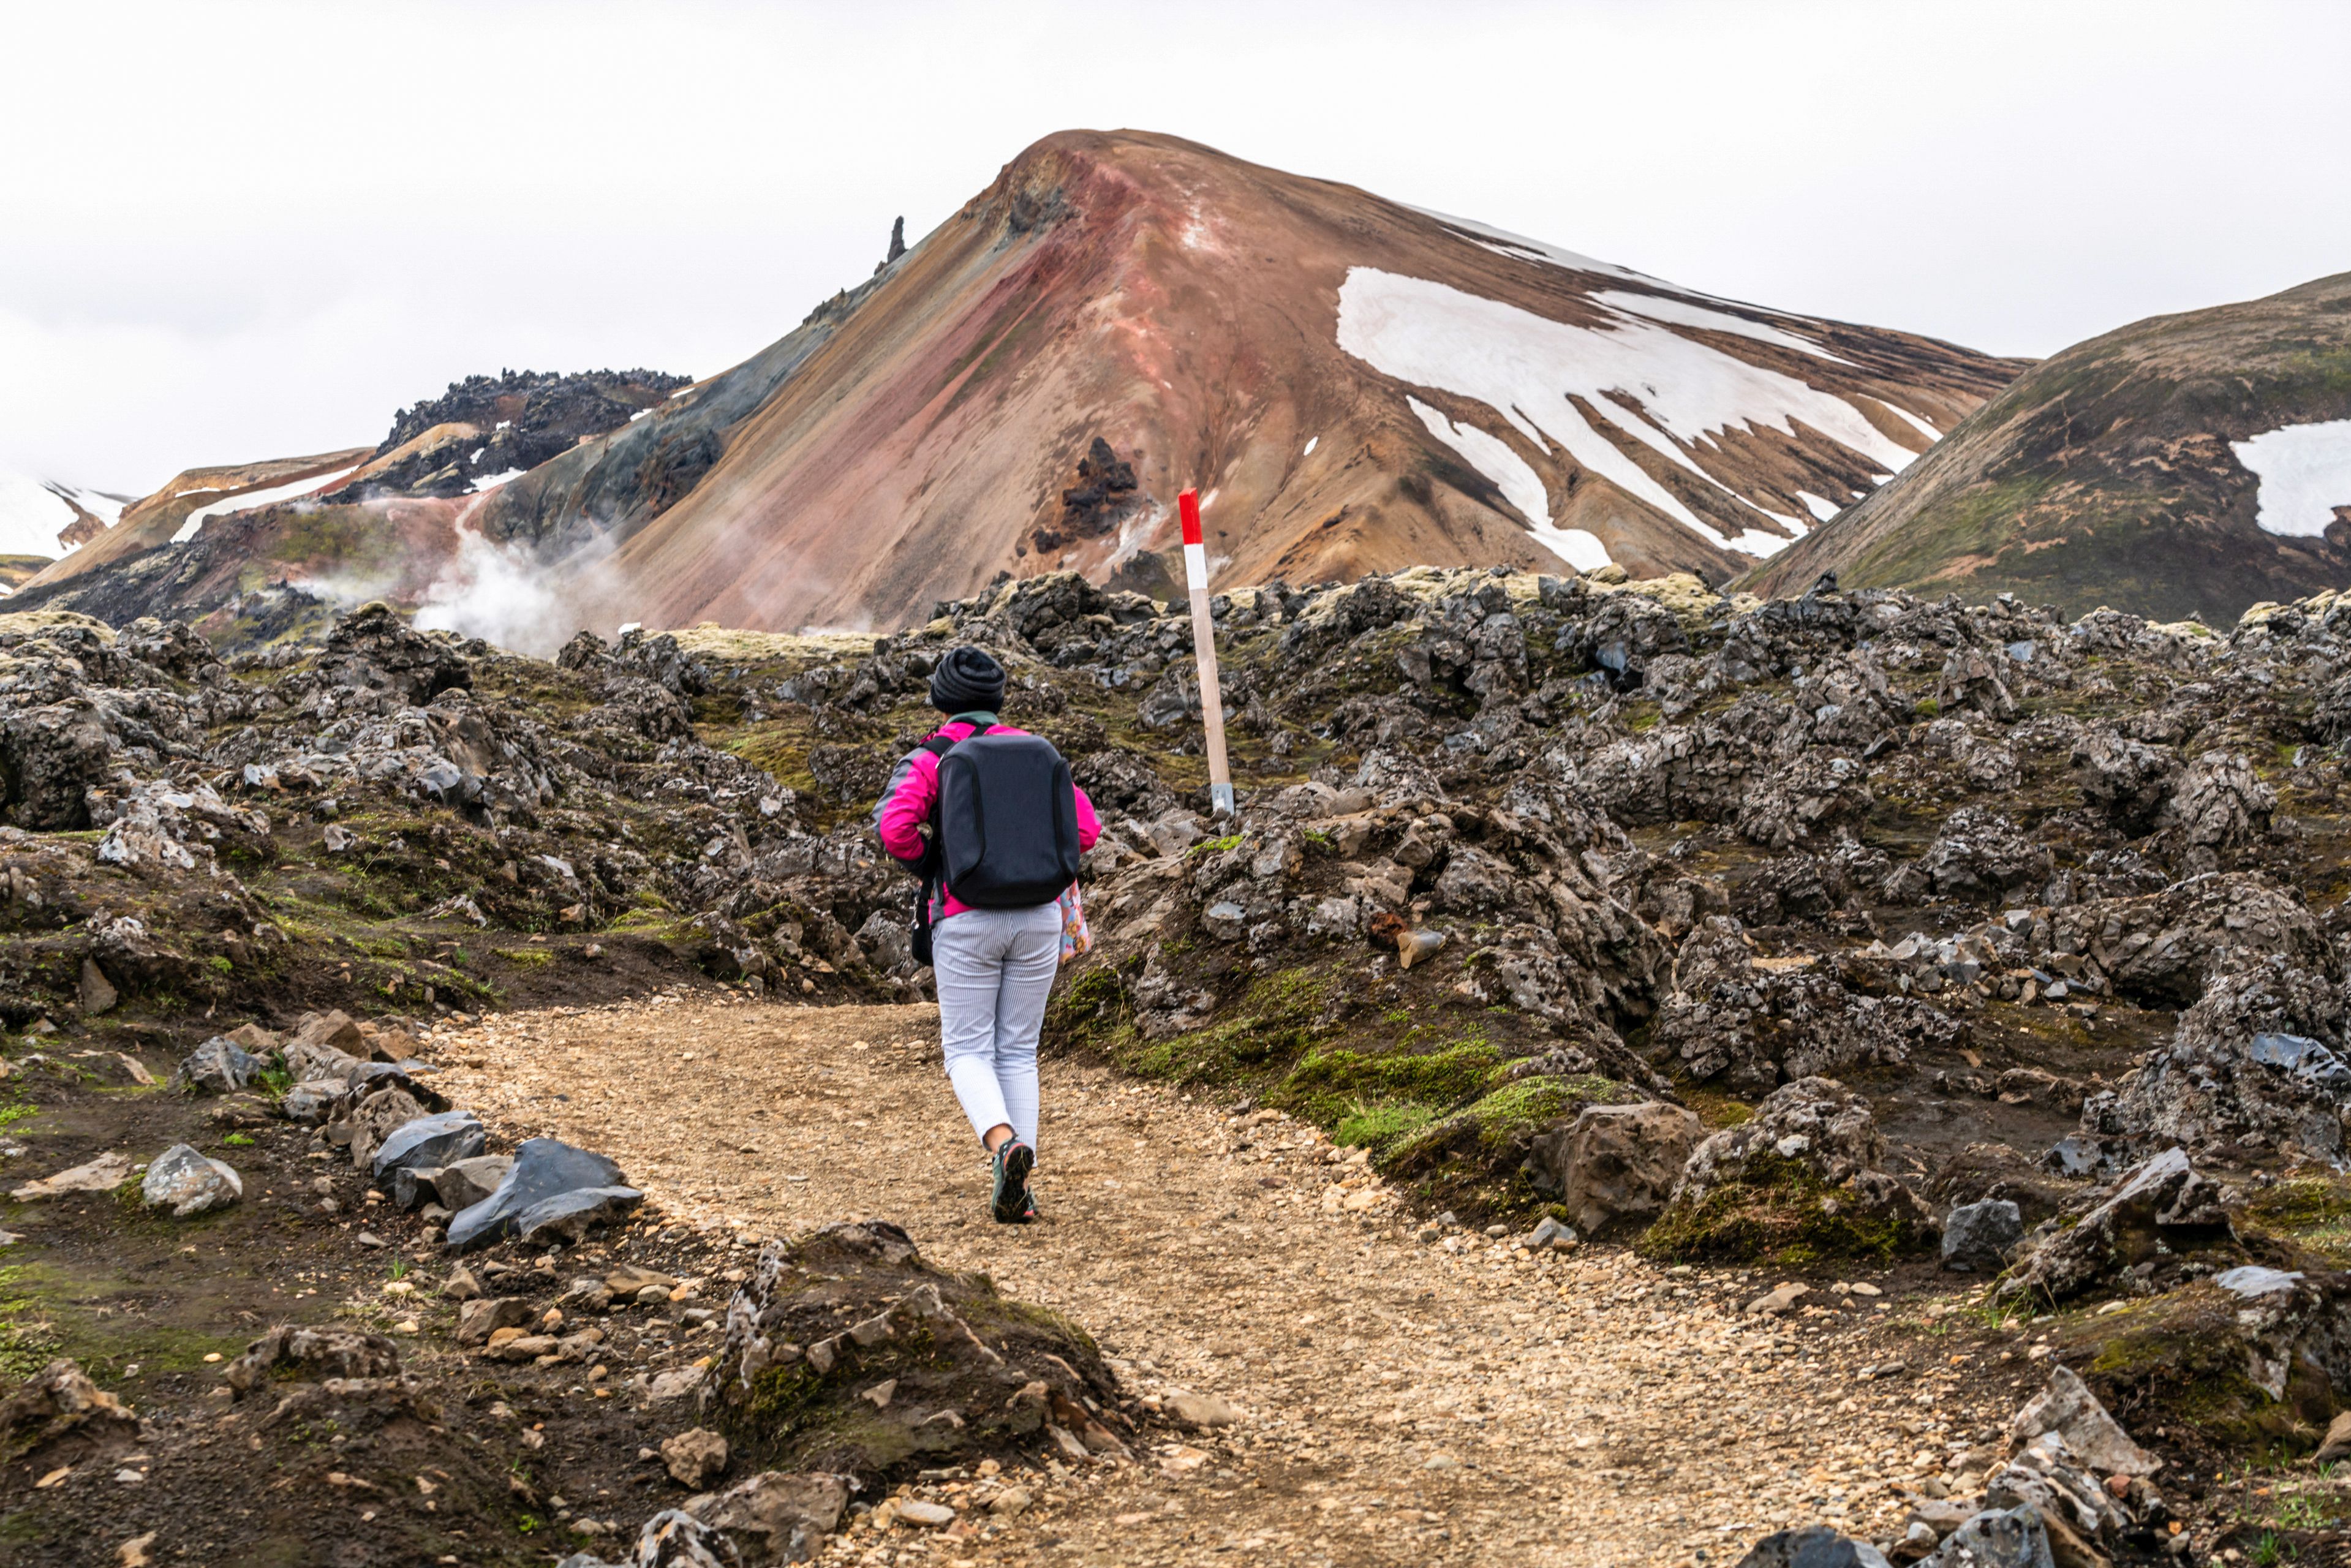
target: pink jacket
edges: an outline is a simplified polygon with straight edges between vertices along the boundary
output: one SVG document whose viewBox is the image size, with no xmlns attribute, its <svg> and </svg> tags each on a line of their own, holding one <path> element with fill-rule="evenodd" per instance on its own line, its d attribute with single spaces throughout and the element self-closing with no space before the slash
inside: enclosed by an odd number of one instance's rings
<svg viewBox="0 0 2351 1568">
<path fill-rule="evenodd" d="M 921 862 L 927 847 L 918 827 L 928 821 L 938 796 L 938 757 L 919 747 L 906 755 L 896 767 L 874 810 L 874 823 L 882 846 L 893 857 L 911 864 Z M 1073 787 L 1081 849 L 1092 849 L 1101 834 L 1101 823 L 1084 790 Z M 941 727 L 934 736 L 959 742 L 977 733 L 977 726 L 956 720 Z M 941 888 L 941 901 L 934 920 L 948 918 L 971 907 L 957 901 L 949 889 Z M 1021 735 L 1027 731 L 998 724 L 986 731 L 991 735 Z"/>
</svg>

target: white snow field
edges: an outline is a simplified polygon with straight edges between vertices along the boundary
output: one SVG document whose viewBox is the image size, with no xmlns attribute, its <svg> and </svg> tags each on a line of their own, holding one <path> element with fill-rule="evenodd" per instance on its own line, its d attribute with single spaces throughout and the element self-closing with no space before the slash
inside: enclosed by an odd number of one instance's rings
<svg viewBox="0 0 2351 1568">
<path fill-rule="evenodd" d="M 204 522 L 212 517 L 229 516 L 280 503 L 339 486 L 363 465 L 355 465 L 336 474 L 297 480 L 261 490 L 247 492 L 208 503 L 190 514 L 173 535 L 170 542 L 177 545 L 193 538 Z"/>
<path fill-rule="evenodd" d="M 1352 268 L 1340 293 L 1337 337 L 1342 350 L 1401 381 L 1477 399 L 1543 450 L 1563 449 L 1575 462 L 1688 528 L 1749 554 L 1765 554 L 1787 541 L 1751 528 L 1731 538 L 1698 517 L 1630 458 L 1569 400 L 1580 397 L 1618 431 L 1749 506 L 1755 504 L 1706 473 L 1691 454 L 1732 427 L 1764 428 L 1792 436 L 1795 420 L 1887 469 L 1899 470 L 1915 455 L 1890 440 L 1843 398 L 1785 374 L 1750 364 L 1643 317 L 1622 315 L 1622 324 L 1597 328 L 1563 323 L 1443 284 L 1368 267 Z M 1449 444 L 1464 453 L 1465 430 L 1457 426 Z"/>
<path fill-rule="evenodd" d="M 1501 439 L 1472 425 L 1454 423 L 1443 413 L 1407 395 L 1408 405 L 1435 437 L 1448 445 L 1500 490 L 1505 499 L 1527 519 L 1531 534 L 1582 572 L 1607 565 L 1611 559 L 1604 542 L 1589 530 L 1556 528 L 1552 518 L 1545 487 L 1536 472 Z"/>
<path fill-rule="evenodd" d="M 2351 419 L 2283 426 L 2231 445 L 2241 464 L 2259 479 L 2256 522 L 2260 529 L 2280 537 L 2321 537 L 2335 519 L 2335 508 L 2351 505 Z"/>
<path fill-rule="evenodd" d="M 56 536 L 75 520 L 75 513 L 53 487 L 11 470 L 0 469 L 0 555 L 33 555 L 55 559 L 66 551 Z M 100 505 L 112 507 L 112 514 L 99 513 L 108 522 L 120 512 L 120 503 L 93 497 Z"/>
</svg>

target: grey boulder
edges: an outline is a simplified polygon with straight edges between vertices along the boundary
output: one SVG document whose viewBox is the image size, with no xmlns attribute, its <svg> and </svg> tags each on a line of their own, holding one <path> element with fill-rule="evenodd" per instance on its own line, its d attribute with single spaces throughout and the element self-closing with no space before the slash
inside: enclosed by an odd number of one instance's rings
<svg viewBox="0 0 2351 1568">
<path fill-rule="evenodd" d="M 1926 1568 L 2056 1568 L 2050 1543 L 2040 1512 L 2029 1505 L 2007 1510 L 1984 1510 L 1961 1524 L 1926 1562 Z"/>
<path fill-rule="evenodd" d="M 2160 1468 L 2162 1461 L 2138 1447 L 2073 1370 L 2061 1364 L 2053 1368 L 2048 1387 L 2023 1406 L 2011 1420 L 2010 1437 L 2022 1445 L 2049 1432 L 2058 1433 L 2074 1457 L 2099 1475 L 2149 1476 Z"/>
<path fill-rule="evenodd" d="M 794 1473 L 763 1471 L 721 1492 L 695 1497 L 684 1505 L 684 1510 L 745 1546 L 757 1542 L 754 1559 L 785 1563 L 807 1561 L 816 1557 L 824 1538 L 837 1529 L 848 1500 L 844 1477 L 825 1472 Z"/>
<path fill-rule="evenodd" d="M 2022 1239 L 2023 1228 L 2020 1206 L 2011 1200 L 1994 1199 L 1952 1207 L 1945 1220 L 1940 1253 L 1942 1269 L 1955 1272 L 1997 1274 L 2005 1265 L 2006 1252 Z"/>
<path fill-rule="evenodd" d="M 239 1092 L 249 1086 L 263 1068 L 263 1061 L 225 1036 L 214 1036 L 205 1040 L 180 1063 L 172 1080 L 175 1086 L 193 1091 L 224 1093 Z"/>
<path fill-rule="evenodd" d="M 557 1239 L 577 1242 L 594 1228 L 617 1221 L 643 1199 L 642 1191 L 622 1186 L 575 1189 L 540 1201 L 517 1216 L 514 1224 L 517 1239 L 527 1243 Z"/>
<path fill-rule="evenodd" d="M 207 1157 L 188 1145 L 174 1145 L 150 1164 L 141 1185 L 141 1201 L 149 1207 L 170 1207 L 173 1218 L 186 1218 L 235 1204 L 242 1196 L 242 1177 L 225 1163 Z"/>
<path fill-rule="evenodd" d="M 450 1223 L 447 1239 L 451 1249 L 463 1249 L 486 1244 L 520 1231 L 524 1215 L 567 1194 L 606 1190 L 627 1192 L 619 1165 L 605 1156 L 549 1138 L 532 1138 L 518 1145 L 512 1166 L 490 1195 L 455 1215 Z M 554 1212 L 533 1218 L 542 1226 L 559 1218 Z"/>
<path fill-rule="evenodd" d="M 2185 1151 L 2173 1147 L 2149 1158 L 2126 1175 L 2107 1197 L 2071 1227 L 2041 1242 L 2001 1290 L 2002 1296 L 2025 1295 L 2061 1303 L 2100 1287 L 2163 1248 L 2183 1251 L 2194 1242 L 2233 1235 L 2219 1186 L 2194 1170 Z"/>
<path fill-rule="evenodd" d="M 1825 1526 L 1808 1526 L 1777 1532 L 1761 1540 L 1740 1560 L 1738 1568 L 1889 1568 L 1888 1560 L 1873 1545 L 1853 1540 Z"/>
<path fill-rule="evenodd" d="M 1698 1116 L 1687 1109 L 1659 1101 L 1635 1104 L 1587 1107 L 1567 1126 L 1538 1135 L 1533 1141 L 1533 1157 L 1541 1171 L 1556 1183 L 1573 1226 L 1589 1235 L 1616 1218 L 1655 1216 L 1662 1208 L 1705 1131 Z"/>
<path fill-rule="evenodd" d="M 515 1164 L 513 1156 L 499 1155 L 479 1155 L 448 1163 L 431 1182 L 440 1203 L 454 1213 L 459 1213 L 492 1196 Z"/>
<path fill-rule="evenodd" d="M 297 1082 L 289 1088 L 279 1103 L 279 1112 L 289 1120 L 302 1125 L 318 1126 L 329 1121 L 346 1092 L 346 1087 L 340 1079 L 320 1079 Z"/>
<path fill-rule="evenodd" d="M 395 1173 L 405 1168 L 444 1167 L 460 1160 L 480 1155 L 486 1146 L 486 1131 L 470 1111 L 455 1110 L 418 1117 L 392 1128 L 372 1152 L 371 1175 L 378 1186 L 389 1183 Z"/>
</svg>

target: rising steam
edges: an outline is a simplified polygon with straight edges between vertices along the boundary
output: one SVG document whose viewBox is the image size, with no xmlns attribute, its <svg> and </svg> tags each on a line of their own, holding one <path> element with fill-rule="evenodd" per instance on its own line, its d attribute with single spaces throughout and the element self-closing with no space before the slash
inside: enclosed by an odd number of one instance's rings
<svg viewBox="0 0 2351 1568">
<path fill-rule="evenodd" d="M 521 543 L 497 543 L 473 530 L 461 528 L 457 551 L 424 593 L 413 622 L 421 630 L 446 630 L 484 640 L 511 651 L 540 657 L 552 656 L 590 617 L 581 607 L 608 598 L 616 585 L 605 564 L 611 547 L 600 539 L 559 559 L 546 559 Z"/>
</svg>

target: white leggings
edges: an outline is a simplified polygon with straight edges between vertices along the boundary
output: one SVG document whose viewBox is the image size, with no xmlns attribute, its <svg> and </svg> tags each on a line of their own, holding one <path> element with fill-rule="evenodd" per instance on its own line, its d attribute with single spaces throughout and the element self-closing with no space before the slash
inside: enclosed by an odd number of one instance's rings
<svg viewBox="0 0 2351 1568">
<path fill-rule="evenodd" d="M 1017 1138 L 1035 1148 L 1039 1106 L 1038 1041 L 1050 992 L 1059 964 L 1061 921 L 1057 904 L 1025 909 L 964 910 L 940 921 L 933 931 L 934 967 L 946 1073 L 976 1134 L 983 1137 L 994 1126 L 1009 1124 Z"/>
</svg>

